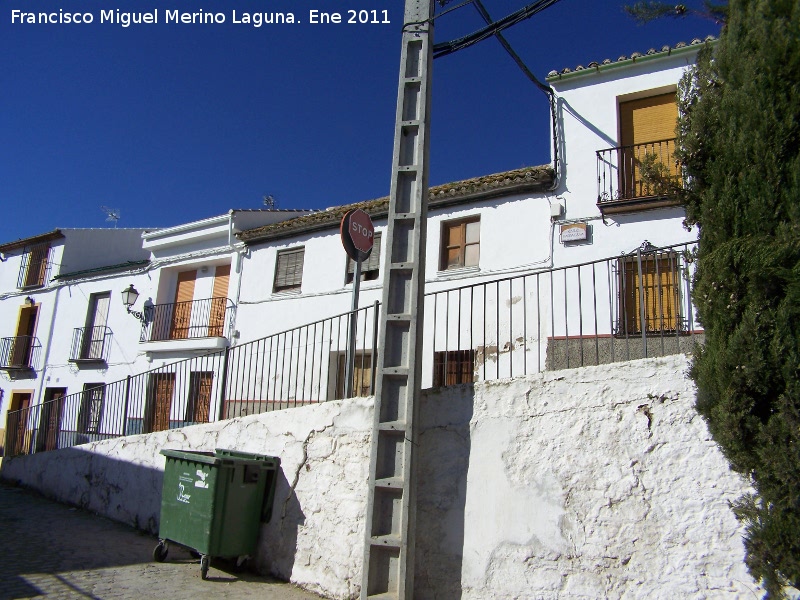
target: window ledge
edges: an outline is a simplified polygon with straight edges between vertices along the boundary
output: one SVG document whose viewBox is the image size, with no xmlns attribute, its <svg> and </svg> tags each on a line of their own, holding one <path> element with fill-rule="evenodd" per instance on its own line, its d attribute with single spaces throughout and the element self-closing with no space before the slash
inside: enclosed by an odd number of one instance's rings
<svg viewBox="0 0 800 600">
<path fill-rule="evenodd" d="M 293 290 L 285 290 L 271 293 L 273 297 L 285 297 L 298 296 L 302 293 L 300 289 Z"/>
<path fill-rule="evenodd" d="M 473 275 L 480 273 L 481 270 L 479 266 L 470 266 L 437 271 L 436 277 L 440 280 L 444 280 L 457 279 Z"/>
<path fill-rule="evenodd" d="M 78 368 L 82 367 L 93 368 L 106 368 L 107 364 L 106 359 L 102 358 L 70 358 L 68 362 L 75 364 Z"/>
<path fill-rule="evenodd" d="M 228 340 L 224 337 L 218 337 L 195 338 L 183 338 L 167 340 L 152 341 L 140 342 L 140 348 L 148 353 L 168 352 L 216 350 L 224 348 L 228 345 Z"/>
</svg>

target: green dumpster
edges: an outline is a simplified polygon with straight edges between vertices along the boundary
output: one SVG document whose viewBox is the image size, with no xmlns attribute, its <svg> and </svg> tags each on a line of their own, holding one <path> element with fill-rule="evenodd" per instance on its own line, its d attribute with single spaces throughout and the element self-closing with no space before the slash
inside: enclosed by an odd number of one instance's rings
<svg viewBox="0 0 800 600">
<path fill-rule="evenodd" d="M 260 522 L 268 522 L 271 517 L 277 471 L 280 464 L 280 458 L 216 448 L 215 452 L 166 450 L 160 451 L 166 458 L 163 485 L 159 537 L 159 542 L 153 553 L 154 559 L 160 562 L 166 559 L 170 542 L 185 547 L 200 555 L 202 579 L 206 579 L 210 557 L 236 557 L 241 560 L 255 551 Z"/>
</svg>

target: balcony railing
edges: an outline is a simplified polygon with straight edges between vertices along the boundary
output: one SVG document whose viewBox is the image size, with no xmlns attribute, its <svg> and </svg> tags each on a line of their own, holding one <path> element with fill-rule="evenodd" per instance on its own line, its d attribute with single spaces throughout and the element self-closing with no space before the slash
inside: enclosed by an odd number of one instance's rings
<svg viewBox="0 0 800 600">
<path fill-rule="evenodd" d="M 76 328 L 74 330 L 70 354 L 70 362 L 107 362 L 112 336 L 112 332 L 110 328 L 103 326 Z"/>
<path fill-rule="evenodd" d="M 221 297 L 166 304 L 146 306 L 144 310 L 145 322 L 142 328 L 140 342 L 216 337 L 229 337 L 235 307 L 229 299 Z"/>
<path fill-rule="evenodd" d="M 682 171 L 675 158 L 676 139 L 668 139 L 629 146 L 616 147 L 597 151 L 598 205 L 607 205 L 627 200 L 644 199 L 668 199 L 674 196 L 683 183 Z"/>
<path fill-rule="evenodd" d="M 18 279 L 17 288 L 28 288 L 43 287 L 47 282 L 51 272 L 50 249 L 50 244 L 43 244 L 28 248 L 22 258 Z"/>
<path fill-rule="evenodd" d="M 31 336 L 14 336 L 0 339 L 0 369 L 8 371 L 14 371 L 37 370 L 41 354 L 41 344 L 37 337 Z"/>
<path fill-rule="evenodd" d="M 690 286 L 696 267 L 695 243 L 656 248 L 646 243 L 631 252 L 605 259 L 427 293 L 425 297 L 425 326 L 423 349 L 423 387 L 444 386 L 527 375 L 539 372 L 690 352 L 703 336 L 691 299 Z M 304 325 L 257 340 L 201 355 L 8 414 L 6 450 L 11 455 L 65 447 L 83 443 L 346 398 L 350 324 L 356 324 L 351 371 L 354 396 L 372 395 L 378 343 L 379 303 L 370 306 Z"/>
</svg>

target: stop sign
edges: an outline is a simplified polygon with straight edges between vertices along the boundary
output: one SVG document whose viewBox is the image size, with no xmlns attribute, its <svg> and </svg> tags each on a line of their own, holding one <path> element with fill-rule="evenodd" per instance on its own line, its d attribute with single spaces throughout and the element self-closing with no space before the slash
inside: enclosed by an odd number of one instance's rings
<svg viewBox="0 0 800 600">
<path fill-rule="evenodd" d="M 363 260 L 368 258 L 373 246 L 374 238 L 374 227 L 370 217 L 366 212 L 360 209 L 354 209 L 346 213 L 343 218 L 341 223 L 340 230 L 343 245 L 347 253 L 354 261 Z"/>
</svg>

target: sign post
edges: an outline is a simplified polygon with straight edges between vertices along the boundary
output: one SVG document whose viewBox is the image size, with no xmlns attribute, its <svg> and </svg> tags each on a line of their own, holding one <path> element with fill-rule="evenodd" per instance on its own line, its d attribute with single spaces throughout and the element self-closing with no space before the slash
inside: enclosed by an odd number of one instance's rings
<svg viewBox="0 0 800 600">
<path fill-rule="evenodd" d="M 347 212 L 343 217 L 340 227 L 340 234 L 345 251 L 355 264 L 353 280 L 353 289 L 351 311 L 349 318 L 349 324 L 345 376 L 344 397 L 349 398 L 353 396 L 353 381 L 357 327 L 357 320 L 356 313 L 358 309 L 362 261 L 368 259 L 372 251 L 374 239 L 374 226 L 368 214 L 359 208 Z"/>
</svg>

